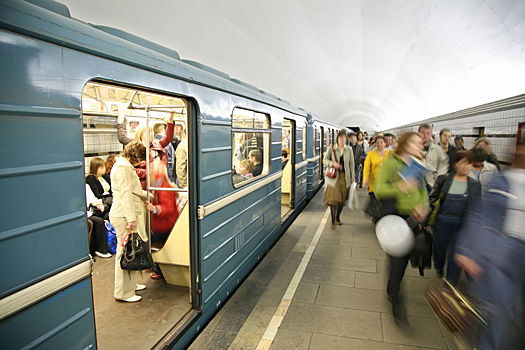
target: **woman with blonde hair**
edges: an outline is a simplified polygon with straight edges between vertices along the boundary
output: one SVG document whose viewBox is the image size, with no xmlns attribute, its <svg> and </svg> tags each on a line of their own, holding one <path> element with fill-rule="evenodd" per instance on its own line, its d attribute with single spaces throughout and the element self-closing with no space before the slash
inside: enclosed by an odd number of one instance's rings
<svg viewBox="0 0 525 350">
<path fill-rule="evenodd" d="M 338 132 L 336 139 L 336 144 L 328 147 L 323 159 L 323 164 L 328 167 L 332 167 L 337 170 L 335 178 L 326 177 L 325 180 L 327 184 L 324 200 L 324 203 L 330 207 L 331 211 L 331 228 L 334 229 L 336 224 L 342 225 L 340 215 L 347 199 L 350 186 L 356 180 L 355 175 L 354 155 L 351 147 L 347 145 L 347 131 L 343 129 Z"/>
<path fill-rule="evenodd" d="M 168 166 L 168 158 L 167 153 L 164 148 L 171 143 L 173 139 L 174 125 L 173 121 L 174 117 L 174 112 L 171 112 L 167 122 L 167 126 L 165 134 L 163 138 L 159 140 L 154 138 L 152 125 L 150 127 L 149 134 L 150 148 L 150 162 L 156 159 L 159 159 Z M 123 114 L 118 116 L 117 127 L 117 133 L 119 142 L 125 146 L 131 142 L 136 141 L 145 145 L 147 144 L 146 139 L 146 126 L 142 125 L 138 126 L 135 132 L 135 140 L 126 136 L 123 120 L 125 119 Z M 146 164 L 144 160 L 136 170 L 138 176 L 140 180 L 143 189 L 146 189 Z"/>
<path fill-rule="evenodd" d="M 113 186 L 113 204 L 109 215 L 111 223 L 115 229 L 117 237 L 117 249 L 115 263 L 115 280 L 114 297 L 118 300 L 128 302 L 134 302 L 142 300 L 140 296 L 135 295 L 135 291 L 146 289 L 146 286 L 136 284 L 138 271 L 125 271 L 121 269 L 120 262 L 123 252 L 123 243 L 126 236 L 131 232 L 137 232 L 142 239 L 147 241 L 148 237 L 145 230 L 145 208 L 143 203 L 147 198 L 147 194 L 142 188 L 135 169 L 146 157 L 146 147 L 137 141 L 133 141 L 127 144 L 120 156 L 114 164 L 111 175 L 111 179 Z"/>
</svg>

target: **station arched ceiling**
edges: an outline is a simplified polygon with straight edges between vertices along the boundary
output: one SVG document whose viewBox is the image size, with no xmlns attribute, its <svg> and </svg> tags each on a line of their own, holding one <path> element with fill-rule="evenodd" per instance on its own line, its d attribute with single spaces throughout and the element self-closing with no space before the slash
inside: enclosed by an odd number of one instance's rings
<svg viewBox="0 0 525 350">
<path fill-rule="evenodd" d="M 378 130 L 424 119 L 524 93 L 525 85 L 525 0 L 229 0 L 163 1 L 123 0 L 118 1 L 96 0 L 58 0 L 68 6 L 73 17 L 94 24 L 116 27 L 178 51 L 182 58 L 198 61 L 278 96 L 322 117 L 346 126 L 357 126 L 367 130 Z"/>
</svg>

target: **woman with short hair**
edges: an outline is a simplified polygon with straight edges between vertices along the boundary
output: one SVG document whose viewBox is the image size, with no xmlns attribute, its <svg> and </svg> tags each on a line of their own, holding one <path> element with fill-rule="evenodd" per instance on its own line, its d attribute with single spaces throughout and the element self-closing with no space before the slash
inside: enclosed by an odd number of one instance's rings
<svg viewBox="0 0 525 350">
<path fill-rule="evenodd" d="M 334 229 L 336 224 L 342 225 L 340 215 L 347 198 L 350 186 L 355 180 L 355 169 L 353 152 L 351 147 L 347 145 L 347 131 L 343 129 L 338 132 L 336 139 L 336 144 L 328 147 L 323 159 L 323 164 L 328 167 L 332 167 L 337 170 L 335 178 L 326 177 L 325 180 L 327 184 L 324 200 L 324 203 L 330 207 L 331 211 L 331 228 Z"/>
<path fill-rule="evenodd" d="M 457 151 L 454 164 L 455 174 L 453 168 L 450 173 L 438 176 L 431 192 L 429 199 L 430 205 L 432 212 L 432 219 L 435 218 L 434 233 L 434 265 L 439 277 L 443 277 L 443 270 L 447 260 L 447 269 L 446 278 L 452 285 L 458 285 L 462 270 L 458 265 L 454 259 L 455 249 L 458 233 L 461 227 L 467 220 L 469 213 L 480 211 L 481 205 L 481 186 L 480 182 L 468 176 L 474 161 L 474 157 L 473 152 Z"/>
<path fill-rule="evenodd" d="M 134 302 L 142 300 L 140 296 L 135 295 L 135 291 L 145 289 L 146 285 L 137 285 L 136 282 L 139 271 L 125 271 L 121 269 L 120 262 L 123 252 L 123 243 L 126 236 L 131 232 L 137 232 L 144 241 L 148 239 L 145 228 L 145 207 L 143 203 L 147 198 L 147 193 L 142 188 L 139 178 L 136 173 L 135 169 L 146 157 L 146 147 L 137 141 L 133 141 L 127 144 L 120 156 L 115 163 L 111 175 L 111 179 L 113 186 L 113 203 L 110 214 L 110 220 L 116 232 L 117 238 L 117 249 L 115 263 L 115 282 L 114 297 L 118 300 L 128 302 Z"/>
</svg>

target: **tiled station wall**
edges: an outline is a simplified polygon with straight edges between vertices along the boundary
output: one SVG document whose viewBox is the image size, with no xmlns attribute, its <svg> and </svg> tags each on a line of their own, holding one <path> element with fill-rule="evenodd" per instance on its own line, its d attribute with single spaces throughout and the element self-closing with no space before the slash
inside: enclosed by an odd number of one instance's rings
<svg viewBox="0 0 525 350">
<path fill-rule="evenodd" d="M 507 110 L 488 112 L 471 116 L 460 117 L 456 119 L 451 119 L 432 123 L 435 143 L 439 143 L 439 131 L 444 128 L 449 128 L 453 136 L 462 135 L 465 142 L 464 146 L 468 149 L 473 145 L 479 134 L 479 128 L 484 127 L 485 136 L 489 139 L 492 144 L 492 150 L 497 156 L 500 161 L 507 162 L 511 162 L 513 158 L 515 149 L 518 126 L 519 122 L 525 122 L 525 108 L 517 108 Z M 419 124 L 404 128 L 396 128 L 385 131 L 398 135 L 410 130 L 418 131 Z"/>
<path fill-rule="evenodd" d="M 104 129 L 114 129 L 114 132 L 109 133 L 105 132 L 84 132 L 83 136 L 84 146 L 85 173 L 89 174 L 89 165 L 92 158 L 98 157 L 105 160 L 109 154 L 114 153 L 118 154 L 123 150 L 123 146 L 119 143 L 116 130 L 117 118 L 113 116 L 90 116 L 90 124 L 97 125 L 105 125 Z"/>
</svg>

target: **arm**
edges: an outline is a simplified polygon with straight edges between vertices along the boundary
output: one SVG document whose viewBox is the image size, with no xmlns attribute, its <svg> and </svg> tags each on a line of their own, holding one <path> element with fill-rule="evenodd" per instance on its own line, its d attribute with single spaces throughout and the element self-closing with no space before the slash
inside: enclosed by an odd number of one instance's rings
<svg viewBox="0 0 525 350">
<path fill-rule="evenodd" d="M 432 211 L 434 209 L 435 205 L 441 194 L 444 182 L 445 182 L 446 176 L 444 175 L 440 175 L 435 182 L 429 197 L 429 203 Z"/>
<path fill-rule="evenodd" d="M 333 155 L 332 157 L 333 150 L 332 146 L 329 146 L 323 158 L 323 164 L 328 167 L 332 167 L 334 162 L 332 159 Z"/>
<path fill-rule="evenodd" d="M 128 173 L 132 169 L 122 169 L 114 173 L 112 172 L 114 183 L 118 184 L 117 188 L 120 189 L 121 195 L 121 201 L 120 203 L 123 209 L 123 212 L 128 224 L 132 222 L 136 222 L 137 218 L 136 217 L 135 212 L 132 207 L 133 196 L 132 181 L 133 177 Z"/>
<path fill-rule="evenodd" d="M 125 129 L 123 123 L 117 123 L 117 133 L 119 142 L 125 146 L 131 142 L 135 140 L 134 139 L 127 137 Z"/>
<path fill-rule="evenodd" d="M 394 198 L 401 193 L 396 183 L 391 181 L 393 177 L 397 170 L 397 166 L 394 159 L 389 159 L 383 166 L 382 171 L 381 171 L 377 180 L 374 184 L 374 193 L 378 199 L 385 199 Z"/>
<path fill-rule="evenodd" d="M 160 146 L 164 148 L 167 147 L 168 143 L 169 145 L 173 139 L 174 127 L 173 118 L 171 115 L 170 120 L 172 121 L 168 121 L 166 128 L 166 131 L 164 136 L 160 141 L 159 139 Z"/>
<path fill-rule="evenodd" d="M 437 171 L 437 175 L 443 175 L 447 173 L 449 169 L 449 157 L 445 152 L 441 151 L 439 154 L 439 158 L 438 160 L 439 162 Z"/>
<path fill-rule="evenodd" d="M 176 192 L 159 191 L 159 204 L 155 205 L 157 213 L 155 214 L 157 217 L 161 217 L 165 216 L 169 214 L 176 213 L 177 209 L 176 200 Z"/>
<path fill-rule="evenodd" d="M 350 148 L 350 152 L 351 156 L 350 157 L 349 164 L 351 172 L 351 182 L 355 182 L 356 181 L 355 170 L 355 165 L 354 156 L 352 148 Z M 348 186 L 350 185 L 349 183 Z"/>
<path fill-rule="evenodd" d="M 369 177 L 371 172 L 372 164 L 371 158 L 372 156 L 372 152 L 367 155 L 364 163 L 363 174 L 363 185 L 364 187 L 367 183 L 368 185 Z"/>
<path fill-rule="evenodd" d="M 183 144 L 182 143 L 177 147 L 176 154 L 176 169 L 178 181 L 181 188 L 186 188 L 187 186 L 187 152 Z"/>
<path fill-rule="evenodd" d="M 86 183 L 88 184 L 91 189 L 91 190 L 95 197 L 102 199 L 103 197 L 103 193 L 100 191 L 97 183 L 98 181 L 94 176 L 90 175 L 86 177 Z"/>
<path fill-rule="evenodd" d="M 96 206 L 102 204 L 102 203 L 93 193 L 89 185 L 86 184 L 86 205 L 89 209 L 90 204 Z"/>
</svg>

